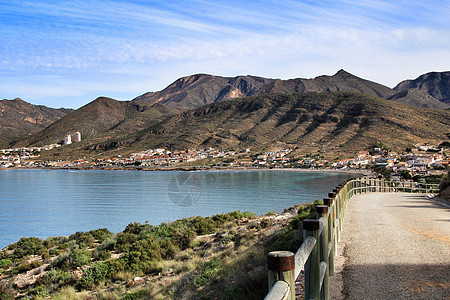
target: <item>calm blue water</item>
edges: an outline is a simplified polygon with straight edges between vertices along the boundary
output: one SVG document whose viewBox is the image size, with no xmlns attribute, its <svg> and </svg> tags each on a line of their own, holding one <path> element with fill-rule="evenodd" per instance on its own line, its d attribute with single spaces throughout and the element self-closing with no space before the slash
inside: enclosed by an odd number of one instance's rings
<svg viewBox="0 0 450 300">
<path fill-rule="evenodd" d="M 99 228 L 106 228 L 115 233 L 122 231 L 129 222 L 146 222 L 156 225 L 165 222 L 195 215 L 210 216 L 214 214 L 238 210 L 262 214 L 272 211 L 280 212 L 293 205 L 324 198 L 330 190 L 352 175 L 311 172 L 272 171 L 210 171 L 192 172 L 158 171 L 146 172 L 142 171 L 60 170 L 0 170 L 0 249 L 24 236 L 45 238 L 50 236 L 69 235 L 79 231 L 86 231 Z"/>
</svg>

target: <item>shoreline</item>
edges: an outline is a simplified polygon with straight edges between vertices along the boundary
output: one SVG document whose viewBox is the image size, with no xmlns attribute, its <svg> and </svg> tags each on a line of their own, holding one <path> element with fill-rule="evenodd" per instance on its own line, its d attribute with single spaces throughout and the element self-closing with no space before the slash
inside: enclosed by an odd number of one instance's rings
<svg viewBox="0 0 450 300">
<path fill-rule="evenodd" d="M 250 168 L 246 167 L 230 168 L 209 168 L 202 166 L 197 167 L 166 167 L 162 168 L 126 167 L 56 167 L 20 167 L 0 168 L 0 171 L 5 170 L 28 170 L 26 169 L 35 170 L 93 170 L 116 171 L 184 171 L 188 172 L 201 171 L 276 171 L 299 172 L 321 172 L 332 173 L 353 174 L 363 176 L 368 176 L 376 174 L 372 171 L 360 170 L 354 170 L 350 169 L 346 170 L 338 169 L 314 169 L 292 168 Z"/>
</svg>

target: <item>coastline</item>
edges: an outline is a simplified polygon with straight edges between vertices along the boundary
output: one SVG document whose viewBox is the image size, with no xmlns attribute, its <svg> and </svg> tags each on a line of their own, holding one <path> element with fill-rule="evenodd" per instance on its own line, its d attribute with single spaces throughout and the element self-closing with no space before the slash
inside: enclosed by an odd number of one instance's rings
<svg viewBox="0 0 450 300">
<path fill-rule="evenodd" d="M 368 176 L 376 174 L 372 171 L 347 169 L 345 170 L 339 169 L 314 169 L 292 168 L 251 168 L 247 167 L 221 168 L 209 168 L 202 166 L 194 167 L 171 167 L 157 168 L 135 167 L 20 167 L 0 168 L 0 170 L 21 170 L 32 169 L 55 170 L 94 170 L 117 171 L 184 171 L 188 172 L 197 171 L 275 171 L 298 172 L 323 172 L 349 174 L 353 174 L 361 176 Z"/>
</svg>

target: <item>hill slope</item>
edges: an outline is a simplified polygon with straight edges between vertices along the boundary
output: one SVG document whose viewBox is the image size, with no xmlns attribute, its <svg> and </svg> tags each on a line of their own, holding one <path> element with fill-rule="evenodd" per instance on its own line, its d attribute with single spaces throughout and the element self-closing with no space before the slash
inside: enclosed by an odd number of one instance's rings
<svg viewBox="0 0 450 300">
<path fill-rule="evenodd" d="M 317 151 L 317 149 L 332 150 L 350 153 L 366 148 L 379 140 L 392 149 L 403 150 L 405 146 L 424 142 L 439 143 L 446 139 L 446 133 L 450 132 L 450 112 L 412 107 L 364 94 L 348 93 L 297 93 L 295 94 L 277 94 L 249 97 L 242 99 L 231 100 L 212 104 L 174 116 L 159 125 L 151 127 L 136 140 L 143 147 L 166 147 L 176 149 L 188 147 L 203 147 L 210 146 L 224 149 L 229 148 L 251 147 L 261 149 L 277 145 L 291 147 L 297 147 L 301 150 Z"/>
<path fill-rule="evenodd" d="M 45 129 L 29 138 L 20 142 L 20 144 L 32 145 L 37 144 L 43 144 L 59 142 L 63 140 L 65 135 L 78 131 L 82 134 L 82 142 L 73 147 L 90 145 L 90 146 L 113 139 L 112 143 L 116 143 L 120 139 L 156 123 L 171 115 L 178 113 L 178 110 L 159 104 L 154 104 L 124 101 L 119 101 L 109 98 L 101 97 L 62 118 Z M 100 148 L 104 147 L 108 148 L 108 145 L 99 145 Z"/>
<path fill-rule="evenodd" d="M 450 71 L 445 72 L 432 72 L 424 74 L 413 80 L 406 80 L 399 83 L 393 90 L 400 91 L 404 91 L 412 88 L 421 90 L 425 92 L 441 102 L 448 104 L 450 104 Z"/>
<path fill-rule="evenodd" d="M 325 91 L 348 92 L 358 92 L 385 98 L 395 93 L 390 88 L 355 76 L 343 70 L 339 70 L 334 76 L 320 76 L 313 79 L 304 79 L 300 78 L 288 80 L 272 79 L 250 76 L 238 76 L 233 78 L 199 74 L 181 78 L 176 81 L 163 90 L 158 92 L 144 94 L 134 99 L 136 101 L 143 101 L 153 103 L 161 103 L 166 105 L 183 109 L 188 109 L 197 108 L 207 104 L 240 97 L 273 93 L 317 92 Z"/>
<path fill-rule="evenodd" d="M 59 109 L 55 109 L 42 106 L 33 105 L 18 98 L 11 100 L 0 100 L 0 147 L 8 147 L 10 142 L 17 137 L 36 133 L 72 111 L 72 110 L 63 108 Z"/>
<path fill-rule="evenodd" d="M 207 104 L 233 98 L 253 95 L 259 89 L 266 84 L 275 80 L 251 76 L 223 77 L 204 74 L 197 74 L 190 76 L 184 77 L 177 80 L 162 91 L 146 93 L 134 99 L 134 101 L 143 101 L 151 103 L 159 103 L 178 108 L 185 109 L 190 109 L 200 107 Z"/>
</svg>

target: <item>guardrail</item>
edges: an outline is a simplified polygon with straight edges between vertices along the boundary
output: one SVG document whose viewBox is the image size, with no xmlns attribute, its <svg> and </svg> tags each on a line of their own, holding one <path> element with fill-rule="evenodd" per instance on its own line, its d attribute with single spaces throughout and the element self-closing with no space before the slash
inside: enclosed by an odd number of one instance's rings
<svg viewBox="0 0 450 300">
<path fill-rule="evenodd" d="M 303 221 L 303 235 L 304 241 L 295 254 L 289 251 L 278 251 L 270 252 L 267 256 L 269 292 L 265 298 L 266 300 L 295 299 L 295 281 L 301 271 L 304 271 L 304 287 L 305 299 L 329 299 L 329 276 L 334 276 L 334 258 L 337 253 L 336 245 L 340 240 L 340 235 L 344 221 L 344 216 L 348 200 L 356 194 L 376 192 L 399 192 L 422 193 L 434 193 L 439 191 L 439 184 L 426 184 L 404 181 L 392 181 L 374 177 L 351 178 L 333 190 L 323 201 L 323 205 L 316 206 L 317 219 L 308 219 Z"/>
</svg>

